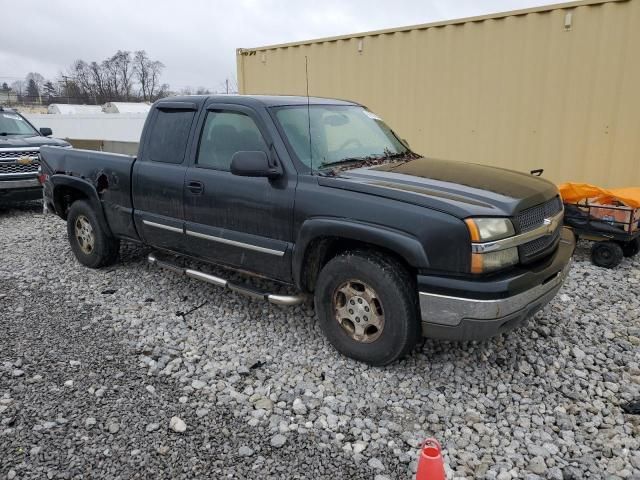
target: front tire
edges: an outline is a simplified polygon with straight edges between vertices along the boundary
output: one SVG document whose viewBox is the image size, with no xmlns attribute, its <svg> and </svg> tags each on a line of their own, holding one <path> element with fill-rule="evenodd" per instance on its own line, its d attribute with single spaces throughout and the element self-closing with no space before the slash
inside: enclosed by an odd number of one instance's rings
<svg viewBox="0 0 640 480">
<path fill-rule="evenodd" d="M 396 260 L 374 251 L 356 251 L 345 253 L 331 259 L 320 272 L 315 291 L 315 303 L 320 325 L 329 342 L 344 355 L 375 366 L 387 365 L 404 356 L 412 350 L 420 337 L 420 326 L 415 283 L 406 269 Z"/>
<path fill-rule="evenodd" d="M 78 200 L 72 204 L 67 216 L 67 230 L 69 242 L 74 255 L 80 263 L 90 268 L 98 268 L 111 265 L 117 261 L 120 243 L 118 239 L 109 236 L 102 228 L 95 212 L 88 202 L 83 200 Z"/>
</svg>

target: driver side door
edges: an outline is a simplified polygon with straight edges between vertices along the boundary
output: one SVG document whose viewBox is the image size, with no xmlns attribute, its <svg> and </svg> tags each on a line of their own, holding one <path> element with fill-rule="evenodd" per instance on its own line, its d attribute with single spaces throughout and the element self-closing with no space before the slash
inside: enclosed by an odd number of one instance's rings
<svg viewBox="0 0 640 480">
<path fill-rule="evenodd" d="M 275 179 L 246 177 L 233 175 L 230 170 L 231 160 L 237 151 L 263 151 L 275 161 L 279 161 L 271 138 L 261 118 L 250 108 L 237 105 L 212 104 L 206 110 L 200 122 L 198 143 L 191 164 L 186 172 L 184 186 L 185 228 L 190 251 L 207 260 L 286 281 L 291 280 L 292 224 L 296 177 L 286 173 Z"/>
</svg>

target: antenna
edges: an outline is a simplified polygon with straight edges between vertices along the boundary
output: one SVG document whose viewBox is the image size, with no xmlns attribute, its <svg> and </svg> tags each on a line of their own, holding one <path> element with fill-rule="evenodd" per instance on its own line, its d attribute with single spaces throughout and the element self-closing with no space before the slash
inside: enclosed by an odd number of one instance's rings
<svg viewBox="0 0 640 480">
<path fill-rule="evenodd" d="M 312 145 L 311 131 L 310 110 L 310 106 L 309 87 L 308 64 L 308 58 L 309 57 L 305 56 L 305 65 L 306 87 L 307 104 L 308 124 L 309 144 L 310 164 L 311 172 L 313 175 L 313 168 Z"/>
</svg>

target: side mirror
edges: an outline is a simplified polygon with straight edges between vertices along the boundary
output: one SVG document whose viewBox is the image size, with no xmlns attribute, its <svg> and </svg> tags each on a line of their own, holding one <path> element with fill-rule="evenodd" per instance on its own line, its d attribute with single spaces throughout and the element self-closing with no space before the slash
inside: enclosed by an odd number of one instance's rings
<svg viewBox="0 0 640 480">
<path fill-rule="evenodd" d="M 232 156 L 231 163 L 231 173 L 238 176 L 257 177 L 275 178 L 282 175 L 282 169 L 277 165 L 272 165 L 266 153 L 262 151 L 239 151 Z"/>
<path fill-rule="evenodd" d="M 41 127 L 39 130 L 41 135 L 44 136 L 51 136 L 53 133 L 51 128 L 45 127 Z"/>
</svg>

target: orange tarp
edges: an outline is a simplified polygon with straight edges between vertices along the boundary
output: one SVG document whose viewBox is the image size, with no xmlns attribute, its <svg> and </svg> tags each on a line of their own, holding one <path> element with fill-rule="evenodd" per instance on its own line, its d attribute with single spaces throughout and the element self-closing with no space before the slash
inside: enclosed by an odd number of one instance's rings
<svg viewBox="0 0 640 480">
<path fill-rule="evenodd" d="M 604 189 L 593 185 L 580 183 L 563 183 L 559 188 L 563 201 L 567 203 L 574 203 L 588 199 L 601 204 L 610 204 L 614 201 L 618 201 L 632 208 L 640 208 L 640 187 L 632 187 L 612 189 Z"/>
</svg>

